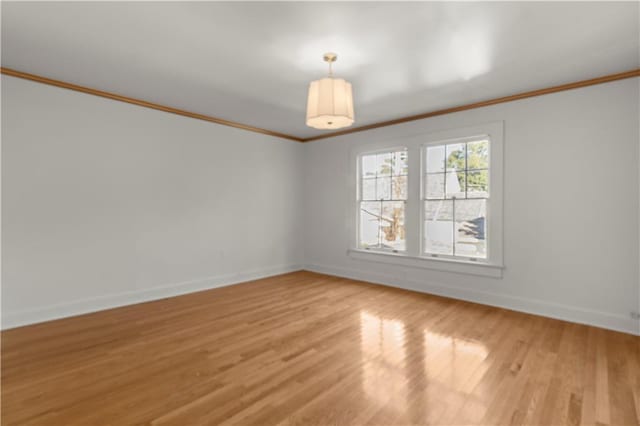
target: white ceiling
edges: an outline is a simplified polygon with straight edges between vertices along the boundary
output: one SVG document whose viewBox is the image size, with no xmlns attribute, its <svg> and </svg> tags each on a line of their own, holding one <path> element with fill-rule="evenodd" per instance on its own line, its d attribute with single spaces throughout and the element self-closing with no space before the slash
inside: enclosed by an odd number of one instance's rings
<svg viewBox="0 0 640 426">
<path fill-rule="evenodd" d="M 370 3 L 360 2 L 326 3 L 291 2 L 275 3 L 147 2 L 25 2 L 2 2 L 2 66 L 14 69 L 302 137 L 323 133 L 304 125 L 308 81 L 322 77 L 327 71 L 321 55 L 326 51 L 335 51 L 340 55 L 333 71 L 353 83 L 357 126 L 524 91 L 633 69 L 640 67 L 639 2 L 504 3 Z"/>
</svg>

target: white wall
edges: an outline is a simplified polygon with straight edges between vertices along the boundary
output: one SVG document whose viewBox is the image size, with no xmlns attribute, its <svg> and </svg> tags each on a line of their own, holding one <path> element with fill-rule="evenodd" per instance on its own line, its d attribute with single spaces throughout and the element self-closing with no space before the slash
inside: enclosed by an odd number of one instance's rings
<svg viewBox="0 0 640 426">
<path fill-rule="evenodd" d="M 638 322 L 631 319 L 630 312 L 639 310 L 638 238 L 639 78 L 622 81 L 528 99 L 305 144 L 306 216 L 305 256 L 308 269 L 460 298 L 638 333 Z M 349 236 L 348 204 L 353 196 L 348 190 L 349 151 L 355 147 L 409 136 L 503 120 L 505 125 L 504 258 L 506 268 L 499 279 L 382 264 L 353 259 L 348 256 Z"/>
<path fill-rule="evenodd" d="M 639 126 L 639 79 L 632 79 L 509 103 L 306 144 L 295 143 L 4 76 L 2 80 L 2 328 L 221 285 L 292 270 L 306 264 L 309 269 L 488 303 L 638 333 L 638 324 L 628 314 L 639 309 Z M 497 279 L 356 261 L 348 256 L 348 183 L 349 151 L 355 146 L 494 121 L 505 122 L 505 269 L 502 279 Z"/>
<path fill-rule="evenodd" d="M 3 231 L 2 318 L 3 328 L 250 279 L 296 269 L 302 264 L 302 212 L 299 208 L 302 186 L 303 144 L 287 141 L 10 77 L 2 76 L 2 225 Z"/>
</svg>

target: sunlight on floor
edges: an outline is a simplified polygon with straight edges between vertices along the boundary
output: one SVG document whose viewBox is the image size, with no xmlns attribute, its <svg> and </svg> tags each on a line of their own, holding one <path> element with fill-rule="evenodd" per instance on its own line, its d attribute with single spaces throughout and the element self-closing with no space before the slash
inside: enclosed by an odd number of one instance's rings
<svg viewBox="0 0 640 426">
<path fill-rule="evenodd" d="M 398 410 L 404 410 L 406 406 L 407 384 L 407 379 L 405 371 L 405 327 L 403 322 L 395 319 L 383 319 L 366 311 L 361 311 L 360 315 L 361 325 L 361 340 L 363 359 L 363 389 L 368 396 L 380 404 L 389 405 Z"/>
</svg>

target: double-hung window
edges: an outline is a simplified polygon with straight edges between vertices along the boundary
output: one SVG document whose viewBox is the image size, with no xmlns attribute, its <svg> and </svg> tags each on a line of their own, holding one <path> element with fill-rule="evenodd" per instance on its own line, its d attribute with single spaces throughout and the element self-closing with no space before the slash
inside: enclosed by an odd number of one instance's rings
<svg viewBox="0 0 640 426">
<path fill-rule="evenodd" d="M 358 199 L 359 209 L 359 229 L 360 247 L 366 249 L 374 249 L 398 252 L 406 251 L 405 226 L 405 211 L 407 195 L 407 179 L 408 175 L 407 152 L 406 148 L 388 151 L 364 154 L 359 157 L 359 195 Z"/>
<path fill-rule="evenodd" d="M 498 122 L 461 129 L 457 129 L 381 143 L 372 143 L 372 150 L 365 144 L 353 151 L 356 211 L 351 214 L 355 225 L 352 252 L 354 257 L 449 271 L 495 276 L 502 267 L 502 166 L 503 124 Z M 391 255 L 386 259 L 377 255 Z M 495 272 L 485 272 L 493 268 Z"/>
<path fill-rule="evenodd" d="M 470 260 L 487 259 L 488 216 L 487 212 L 490 190 L 489 172 L 490 168 L 490 140 L 483 136 L 471 139 L 431 144 L 423 147 L 422 152 L 424 157 L 423 214 L 424 241 L 422 247 L 424 255 L 435 257 L 442 256 Z"/>
</svg>

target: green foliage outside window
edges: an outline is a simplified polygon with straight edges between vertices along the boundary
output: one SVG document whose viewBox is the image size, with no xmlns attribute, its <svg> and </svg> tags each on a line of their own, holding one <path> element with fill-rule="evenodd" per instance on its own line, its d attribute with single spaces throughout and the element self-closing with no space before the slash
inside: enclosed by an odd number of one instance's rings
<svg viewBox="0 0 640 426">
<path fill-rule="evenodd" d="M 455 150 L 449 154 L 446 160 L 446 165 L 448 169 L 454 169 L 459 172 L 457 174 L 461 189 L 465 187 L 465 168 L 468 172 L 466 178 L 466 183 L 469 188 L 473 188 L 476 191 L 488 191 L 488 173 L 484 172 L 472 172 L 472 170 L 484 170 L 488 169 L 489 147 L 487 141 L 465 143 L 461 149 Z M 465 162 L 465 145 L 466 147 L 466 165 Z"/>
</svg>

